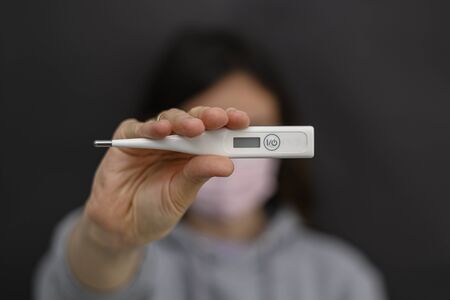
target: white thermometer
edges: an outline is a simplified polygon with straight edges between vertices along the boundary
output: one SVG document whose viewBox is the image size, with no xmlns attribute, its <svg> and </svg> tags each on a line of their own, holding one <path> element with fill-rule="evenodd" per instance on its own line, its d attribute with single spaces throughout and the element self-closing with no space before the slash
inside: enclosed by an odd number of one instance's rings
<svg viewBox="0 0 450 300">
<path fill-rule="evenodd" d="M 188 137 L 176 135 L 170 135 L 162 139 L 135 138 L 131 139 L 98 140 L 93 143 L 97 147 L 116 147 L 139 148 L 165 150 L 180 152 L 197 155 L 216 155 L 227 156 L 233 158 L 310 158 L 314 156 L 314 128 L 311 126 L 250 126 L 245 129 L 237 130 L 233 130 L 225 128 L 207 131 L 196 137 Z"/>
</svg>

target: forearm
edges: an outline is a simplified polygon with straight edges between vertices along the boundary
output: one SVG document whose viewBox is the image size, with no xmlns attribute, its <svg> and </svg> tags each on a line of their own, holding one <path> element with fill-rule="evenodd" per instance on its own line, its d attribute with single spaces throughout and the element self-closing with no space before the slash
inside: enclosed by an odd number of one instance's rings
<svg viewBox="0 0 450 300">
<path fill-rule="evenodd" d="M 79 281 L 89 288 L 100 291 L 111 291 L 116 290 L 125 285 L 131 280 L 138 269 L 142 259 L 143 251 L 141 247 L 126 247 L 111 246 L 107 245 L 106 241 L 100 241 L 99 237 L 103 236 L 107 238 L 106 234 L 102 234 L 99 228 L 85 216 L 83 215 L 71 233 L 67 250 L 68 259 L 71 270 Z"/>
<path fill-rule="evenodd" d="M 80 279 L 78 274 L 74 274 L 74 270 L 69 261 L 69 246 L 72 234 L 75 234 L 75 227 L 79 224 L 82 213 L 81 209 L 72 213 L 59 223 L 53 235 L 52 240 L 51 247 L 45 256 L 39 264 L 33 279 L 34 288 L 33 289 L 34 299 L 39 300 L 77 299 L 90 300 L 107 300 L 144 299 L 151 299 L 151 290 L 156 279 L 154 276 L 157 268 L 155 255 L 157 255 L 155 247 L 150 247 L 144 246 L 141 257 L 137 260 L 136 269 L 130 276 L 127 276 L 122 285 L 118 284 L 114 290 L 100 290 L 99 285 L 97 288 L 92 286 L 95 282 L 89 285 Z M 87 261 L 92 261 L 92 255 L 79 256 L 76 260 L 87 264 Z M 91 264 L 105 272 L 105 268 L 99 268 L 97 263 L 101 261 L 103 265 L 108 262 L 99 260 Z M 96 269 L 91 272 L 100 275 Z M 80 255 L 84 250 L 77 251 Z"/>
</svg>

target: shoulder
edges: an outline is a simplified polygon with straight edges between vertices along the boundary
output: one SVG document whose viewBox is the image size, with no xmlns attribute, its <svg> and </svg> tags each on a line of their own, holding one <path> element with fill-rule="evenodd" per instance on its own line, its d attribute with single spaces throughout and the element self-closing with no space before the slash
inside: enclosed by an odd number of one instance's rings
<svg viewBox="0 0 450 300">
<path fill-rule="evenodd" d="M 302 265 L 308 264 L 311 272 L 338 288 L 341 293 L 345 294 L 347 299 L 356 299 L 359 297 L 366 299 L 384 299 L 384 293 L 383 280 L 381 274 L 378 270 L 370 261 L 365 254 L 349 243 L 338 237 L 305 227 L 296 235 L 292 250 L 302 257 Z"/>
<path fill-rule="evenodd" d="M 298 248 L 313 259 L 316 259 L 328 264 L 332 264 L 341 267 L 360 269 L 373 268 L 365 255 L 359 250 L 348 242 L 336 236 L 308 228 L 303 228 L 296 236 L 294 243 L 294 247 Z"/>
</svg>

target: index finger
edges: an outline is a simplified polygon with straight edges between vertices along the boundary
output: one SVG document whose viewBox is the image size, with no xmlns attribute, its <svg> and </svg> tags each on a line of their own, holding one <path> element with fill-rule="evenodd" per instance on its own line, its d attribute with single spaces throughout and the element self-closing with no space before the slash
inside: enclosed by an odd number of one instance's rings
<svg viewBox="0 0 450 300">
<path fill-rule="evenodd" d="M 113 135 L 113 139 L 119 139 L 138 138 L 142 137 L 149 138 L 163 138 L 171 133 L 172 129 L 170 122 L 166 120 L 161 120 L 157 121 L 153 119 L 151 119 L 145 122 L 140 122 L 134 118 L 130 118 L 123 121 L 118 127 Z"/>
</svg>

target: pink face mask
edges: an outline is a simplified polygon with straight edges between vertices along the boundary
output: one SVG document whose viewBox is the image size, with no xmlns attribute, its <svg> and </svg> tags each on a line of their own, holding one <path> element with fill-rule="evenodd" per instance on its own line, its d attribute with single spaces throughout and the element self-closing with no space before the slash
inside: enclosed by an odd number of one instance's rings
<svg viewBox="0 0 450 300">
<path fill-rule="evenodd" d="M 199 191 L 196 199 L 190 208 L 190 212 L 197 214 L 210 219 L 221 220 L 227 220 L 250 213 L 253 210 L 260 207 L 273 195 L 277 188 L 277 178 L 280 161 L 277 159 L 235 159 L 233 162 L 235 167 L 232 175 L 228 177 L 212 177 Z"/>
</svg>

